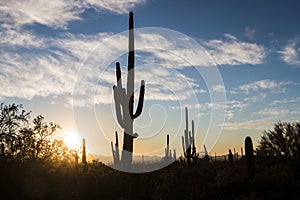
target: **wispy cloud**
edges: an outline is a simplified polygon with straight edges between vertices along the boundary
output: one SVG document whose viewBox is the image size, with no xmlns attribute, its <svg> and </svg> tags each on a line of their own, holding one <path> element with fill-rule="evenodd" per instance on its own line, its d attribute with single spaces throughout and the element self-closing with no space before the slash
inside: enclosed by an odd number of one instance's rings
<svg viewBox="0 0 300 200">
<path fill-rule="evenodd" d="M 268 118 L 264 118 L 260 119 L 250 120 L 244 121 L 228 122 L 224 123 L 223 128 L 224 126 L 224 130 L 262 130 L 260 131 L 265 130 L 269 128 L 273 125 L 272 119 Z"/>
<path fill-rule="evenodd" d="M 224 85 L 216 85 L 212 87 L 213 91 L 218 92 L 225 92 L 225 89 Z"/>
<path fill-rule="evenodd" d="M 18 28 L 24 25 L 37 23 L 48 26 L 54 28 L 67 28 L 68 22 L 76 20 L 81 20 L 81 15 L 87 8 L 94 8 L 100 12 L 110 12 L 118 14 L 128 13 L 129 9 L 130 9 L 137 5 L 145 2 L 145 0 L 103 0 L 99 1 L 95 0 L 81 0 L 79 1 L 73 0 L 15 0 L 13 1 L 0 1 L 0 17 L 3 22 L 2 27 L 9 28 Z"/>
<path fill-rule="evenodd" d="M 275 100 L 269 104 L 273 106 L 274 105 L 278 105 L 285 104 L 296 103 L 300 101 L 300 97 L 295 97 L 297 98 L 286 99 L 286 98 L 278 100 Z"/>
<path fill-rule="evenodd" d="M 40 37 L 38 37 L 29 31 L 27 31 L 23 30 L 22 32 L 11 29 L 7 29 L 9 30 L 2 30 L 0 33 L 0 45 L 2 46 L 2 50 L 5 46 L 6 50 L 20 48 L 20 47 L 25 48 L 41 48 L 45 45 L 45 41 Z"/>
<path fill-rule="evenodd" d="M 277 52 L 280 54 L 282 60 L 288 64 L 291 65 L 300 65 L 300 55 L 299 57 L 300 48 L 297 48 L 297 46 L 298 40 L 294 40 L 290 42 L 290 43 L 283 47 L 283 49 Z"/>
<path fill-rule="evenodd" d="M 256 30 L 252 28 L 248 27 L 246 27 L 244 31 L 244 33 L 247 39 L 251 41 L 252 41 L 256 38 L 255 37 Z"/>
<path fill-rule="evenodd" d="M 266 108 L 256 113 L 255 114 L 255 115 L 264 116 L 281 116 L 286 114 L 290 111 L 288 109 L 272 108 Z"/>
<path fill-rule="evenodd" d="M 250 64 L 254 65 L 263 63 L 263 61 L 266 55 L 266 49 L 261 45 L 239 41 L 235 36 L 229 34 L 225 34 L 225 40 L 215 40 L 205 41 L 201 43 L 207 48 L 209 53 L 212 57 L 216 64 L 221 65 L 231 65 Z"/>
<path fill-rule="evenodd" d="M 74 20 L 80 20 L 79 14 L 83 12 L 83 9 L 80 1 L 66 0 L 53 0 L 49 1 L 45 0 L 17 0 L 15 1 L 0 1 L 0 16 L 4 24 L 2 25 L 8 28 L 13 27 L 20 27 L 26 24 L 30 24 L 37 23 L 56 28 L 65 28 L 68 22 Z"/>
<path fill-rule="evenodd" d="M 248 94 L 252 91 L 258 92 L 259 91 L 270 91 L 276 93 L 280 93 L 285 92 L 285 87 L 283 87 L 289 85 L 293 85 L 297 84 L 291 81 L 280 81 L 280 82 L 272 80 L 266 79 L 265 80 L 255 81 L 251 83 L 242 85 L 237 88 L 234 88 L 232 91 L 233 95 L 235 93 L 243 93 Z"/>
<path fill-rule="evenodd" d="M 146 2 L 146 0 L 100 0 L 102 1 L 96 0 L 85 0 L 86 3 L 91 6 L 101 11 L 108 11 L 119 14 L 128 13 L 130 9 L 131 9 L 137 5 Z"/>
</svg>

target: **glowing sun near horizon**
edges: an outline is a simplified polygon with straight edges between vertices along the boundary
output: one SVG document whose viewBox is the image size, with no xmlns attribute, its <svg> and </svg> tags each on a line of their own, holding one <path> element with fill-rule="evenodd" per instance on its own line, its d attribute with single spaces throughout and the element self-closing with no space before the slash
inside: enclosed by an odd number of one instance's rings
<svg viewBox="0 0 300 200">
<path fill-rule="evenodd" d="M 81 142 L 81 138 L 78 133 L 74 130 L 71 130 L 66 132 L 63 138 L 64 142 L 68 147 L 68 148 L 73 149 L 75 149 L 80 148 Z"/>
</svg>

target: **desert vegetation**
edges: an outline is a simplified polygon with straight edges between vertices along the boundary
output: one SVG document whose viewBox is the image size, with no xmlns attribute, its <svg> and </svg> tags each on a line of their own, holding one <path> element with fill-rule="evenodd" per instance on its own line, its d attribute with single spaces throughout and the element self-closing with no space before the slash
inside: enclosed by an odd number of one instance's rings
<svg viewBox="0 0 300 200">
<path fill-rule="evenodd" d="M 72 151 L 61 141 L 51 138 L 60 125 L 45 122 L 44 118 L 40 115 L 30 121 L 31 112 L 25 111 L 21 105 L 13 104 L 9 105 L 1 104 L 0 121 L 0 140 L 1 144 L 0 155 L 0 191 L 3 196 L 12 199 L 135 199 L 284 199 L 296 199 L 299 195 L 300 183 L 299 150 L 300 123 L 277 122 L 274 126 L 274 130 L 267 130 L 263 133 L 257 148 L 251 149 L 250 137 L 245 138 L 245 156 L 233 160 L 231 165 L 228 160 L 203 159 L 197 158 L 197 164 L 189 166 L 182 156 L 170 165 L 160 170 L 148 173 L 134 174 L 117 171 L 96 160 L 87 162 L 83 158 L 82 162 L 78 162 L 78 155 Z"/>
</svg>

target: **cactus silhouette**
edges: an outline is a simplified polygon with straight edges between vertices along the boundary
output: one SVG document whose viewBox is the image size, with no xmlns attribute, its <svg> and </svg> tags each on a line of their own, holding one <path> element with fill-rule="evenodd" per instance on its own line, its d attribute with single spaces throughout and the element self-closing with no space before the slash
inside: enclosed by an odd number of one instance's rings
<svg viewBox="0 0 300 200">
<path fill-rule="evenodd" d="M 186 128 L 184 131 L 184 136 L 182 136 L 182 144 L 184 155 L 187 160 L 188 167 L 190 164 L 192 158 L 196 163 L 197 158 L 196 151 L 195 143 L 194 138 L 195 140 L 194 126 L 194 122 L 192 119 L 192 134 L 190 130 L 189 132 L 188 125 L 188 109 L 189 108 L 185 107 L 186 121 Z"/>
<path fill-rule="evenodd" d="M 173 150 L 173 156 L 175 162 L 176 160 L 176 149 Z"/>
<path fill-rule="evenodd" d="M 209 158 L 208 152 L 205 145 L 204 143 L 204 158 L 203 156 L 204 160 L 209 161 L 210 157 Z"/>
<path fill-rule="evenodd" d="M 170 158 L 170 152 L 171 154 L 170 150 L 171 151 L 169 148 L 169 136 L 167 133 L 167 145 L 165 149 L 165 158 L 168 159 Z"/>
<path fill-rule="evenodd" d="M 138 134 L 136 133 L 133 134 L 133 122 L 142 112 L 144 99 L 145 87 L 145 83 L 142 79 L 141 84 L 139 98 L 137 109 L 135 113 L 133 112 L 134 104 L 134 77 L 135 73 L 134 66 L 135 55 L 134 50 L 134 29 L 133 14 L 131 11 L 129 14 L 129 44 L 128 63 L 127 86 L 127 90 L 122 87 L 121 70 L 119 61 L 116 64 L 116 71 L 117 85 L 113 86 L 114 97 L 116 113 L 118 122 L 120 126 L 124 129 L 123 146 L 122 156 L 121 160 L 123 167 L 130 167 L 132 164 L 133 142 L 133 139 L 138 137 Z"/>
<path fill-rule="evenodd" d="M 173 156 L 172 154 L 172 150 L 170 149 L 169 142 L 169 134 L 167 134 L 167 145 L 165 149 L 165 157 L 163 159 L 168 162 L 171 162 L 173 159 L 175 162 L 176 158 L 176 151 L 174 148 L 173 152 Z"/>
<path fill-rule="evenodd" d="M 82 139 L 82 162 L 84 165 L 87 164 L 86 157 L 86 143 L 85 139 Z"/>
<path fill-rule="evenodd" d="M 115 135 L 116 139 L 115 148 L 112 141 L 111 144 L 111 146 L 113 155 L 114 165 L 117 166 L 118 166 L 120 162 L 119 149 L 118 138 L 118 134 L 116 130 Z"/>
<path fill-rule="evenodd" d="M 245 154 L 246 166 L 249 176 L 251 180 L 254 178 L 255 169 L 254 162 L 253 145 L 252 140 L 250 136 L 247 136 L 245 139 Z"/>
</svg>

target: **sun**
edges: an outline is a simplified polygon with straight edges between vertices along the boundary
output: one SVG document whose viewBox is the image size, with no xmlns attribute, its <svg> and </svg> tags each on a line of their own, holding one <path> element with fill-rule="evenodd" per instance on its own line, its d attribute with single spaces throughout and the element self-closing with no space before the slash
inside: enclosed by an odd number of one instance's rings
<svg viewBox="0 0 300 200">
<path fill-rule="evenodd" d="M 63 138 L 64 142 L 70 149 L 74 149 L 79 148 L 81 144 L 81 140 L 79 134 L 74 130 L 69 130 L 71 131 L 67 131 Z"/>
</svg>

